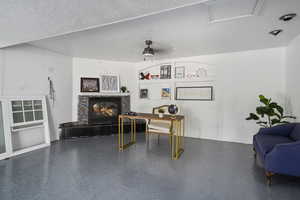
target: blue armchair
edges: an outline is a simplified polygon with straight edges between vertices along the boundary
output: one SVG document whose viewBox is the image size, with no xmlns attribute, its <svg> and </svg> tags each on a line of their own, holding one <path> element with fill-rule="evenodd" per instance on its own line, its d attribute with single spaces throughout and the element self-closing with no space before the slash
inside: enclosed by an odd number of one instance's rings
<svg viewBox="0 0 300 200">
<path fill-rule="evenodd" d="M 292 123 L 290 124 L 281 125 L 270 128 L 264 128 L 259 131 L 253 138 L 253 144 L 255 155 L 257 154 L 261 161 L 266 172 L 267 179 L 269 184 L 271 184 L 271 179 L 272 175 L 276 174 L 282 174 L 294 176 L 300 176 L 300 123 Z"/>
</svg>

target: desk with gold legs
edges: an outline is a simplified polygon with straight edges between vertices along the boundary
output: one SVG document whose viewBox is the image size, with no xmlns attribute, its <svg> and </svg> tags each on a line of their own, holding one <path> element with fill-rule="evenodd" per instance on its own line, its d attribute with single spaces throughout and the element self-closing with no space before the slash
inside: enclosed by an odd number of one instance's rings
<svg viewBox="0 0 300 200">
<path fill-rule="evenodd" d="M 178 160 L 181 155 L 184 151 L 184 116 L 180 115 L 174 115 L 176 116 L 168 115 L 164 115 L 164 117 L 160 118 L 159 116 L 155 114 L 143 113 L 137 113 L 137 115 L 129 115 L 123 114 L 119 115 L 118 120 L 118 147 L 119 151 L 122 151 L 127 148 L 136 143 L 136 119 L 154 120 L 158 120 L 171 121 L 172 130 L 171 135 L 171 158 L 174 160 Z M 128 143 L 124 144 L 124 119 L 129 119 L 131 123 L 131 127 L 130 140 Z"/>
</svg>

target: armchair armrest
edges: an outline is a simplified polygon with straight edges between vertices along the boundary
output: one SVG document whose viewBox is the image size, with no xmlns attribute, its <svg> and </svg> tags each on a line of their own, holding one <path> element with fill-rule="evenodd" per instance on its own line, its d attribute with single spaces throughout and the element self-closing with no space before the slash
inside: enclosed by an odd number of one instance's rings
<svg viewBox="0 0 300 200">
<path fill-rule="evenodd" d="M 270 152 L 266 155 L 265 164 L 265 168 L 269 171 L 276 173 L 286 174 L 287 175 L 300 176 L 300 141 L 296 141 L 298 142 L 280 144 L 276 145 L 271 152 Z"/>
<path fill-rule="evenodd" d="M 288 137 L 296 125 L 291 123 L 292 124 L 287 124 L 275 126 L 270 128 L 261 128 L 258 133 L 259 134 L 267 135 L 282 136 Z"/>
</svg>

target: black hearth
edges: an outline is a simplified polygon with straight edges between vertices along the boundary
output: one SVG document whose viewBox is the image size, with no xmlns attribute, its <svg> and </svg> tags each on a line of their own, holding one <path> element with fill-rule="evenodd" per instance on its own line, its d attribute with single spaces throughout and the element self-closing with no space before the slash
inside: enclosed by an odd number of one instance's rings
<svg viewBox="0 0 300 200">
<path fill-rule="evenodd" d="M 118 119 L 118 115 L 122 113 L 121 102 L 121 98 L 119 97 L 91 97 L 93 98 L 89 98 L 88 123 L 91 124 L 107 124 L 116 123 Z"/>
</svg>

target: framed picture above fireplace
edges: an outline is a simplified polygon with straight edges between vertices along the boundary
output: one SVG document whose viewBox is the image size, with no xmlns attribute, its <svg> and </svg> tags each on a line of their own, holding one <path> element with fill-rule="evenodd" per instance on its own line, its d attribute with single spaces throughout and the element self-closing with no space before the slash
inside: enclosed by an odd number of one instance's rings
<svg viewBox="0 0 300 200">
<path fill-rule="evenodd" d="M 119 75 L 113 74 L 104 74 L 100 76 L 100 84 L 101 82 L 100 92 L 106 92 L 113 93 L 117 92 L 116 93 L 120 92 L 119 81 Z"/>
<path fill-rule="evenodd" d="M 99 92 L 99 78 L 92 78 L 82 77 L 81 80 L 81 92 Z"/>
</svg>

